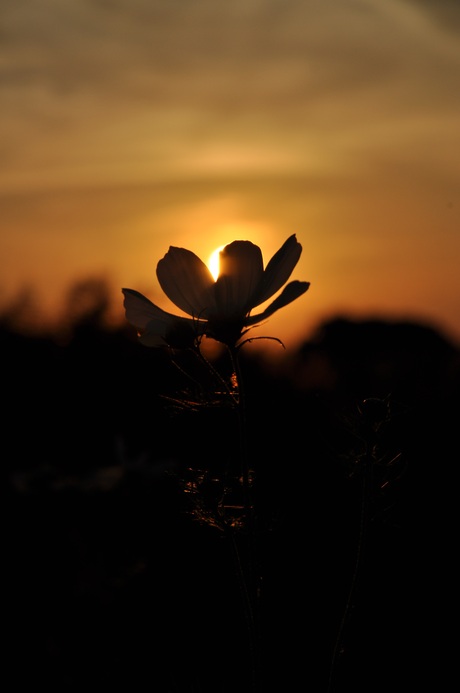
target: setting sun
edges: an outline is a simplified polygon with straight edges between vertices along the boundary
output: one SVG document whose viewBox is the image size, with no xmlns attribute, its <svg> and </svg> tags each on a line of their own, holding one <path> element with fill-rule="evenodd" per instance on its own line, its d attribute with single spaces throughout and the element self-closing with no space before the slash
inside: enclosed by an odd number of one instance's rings
<svg viewBox="0 0 460 693">
<path fill-rule="evenodd" d="M 219 273 L 219 268 L 220 258 L 219 256 L 221 251 L 226 245 L 221 245 L 213 251 L 209 257 L 207 264 L 215 280 L 217 280 Z"/>
</svg>

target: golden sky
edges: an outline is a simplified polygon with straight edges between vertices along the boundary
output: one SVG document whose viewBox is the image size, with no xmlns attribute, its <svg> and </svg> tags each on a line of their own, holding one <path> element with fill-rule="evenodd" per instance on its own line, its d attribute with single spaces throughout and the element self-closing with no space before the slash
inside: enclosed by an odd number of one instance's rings
<svg viewBox="0 0 460 693">
<path fill-rule="evenodd" d="M 325 316 L 409 318 L 428 322 L 460 341 L 460 5 L 458 0 L 211 0 L 6 0 L 1 7 L 0 130 L 2 134 L 0 178 L 0 304 L 8 303 L 24 287 L 32 287 L 39 307 L 55 317 L 61 313 L 69 285 L 88 276 L 106 276 L 113 286 L 115 304 L 121 306 L 121 286 L 140 290 L 168 311 L 173 309 L 158 287 L 155 266 L 171 245 L 187 247 L 206 260 L 215 247 L 240 238 L 260 244 L 266 263 L 288 236 L 295 232 L 304 252 L 291 278 L 311 281 L 309 292 L 275 316 L 258 333 L 280 337 L 287 346 L 306 336 Z"/>
</svg>

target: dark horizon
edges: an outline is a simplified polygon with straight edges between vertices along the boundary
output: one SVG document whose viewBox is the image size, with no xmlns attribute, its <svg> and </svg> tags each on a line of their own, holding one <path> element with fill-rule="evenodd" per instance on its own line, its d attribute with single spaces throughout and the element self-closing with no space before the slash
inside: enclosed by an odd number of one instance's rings
<svg viewBox="0 0 460 693">
<path fill-rule="evenodd" d="M 32 285 L 24 285 L 16 294 L 0 302 L 0 325 L 4 330 L 27 336 L 47 337 L 57 339 L 68 338 L 76 327 L 87 324 L 101 330 L 114 331 L 120 330 L 135 335 L 135 328 L 129 325 L 124 314 L 121 288 L 117 288 L 110 279 L 102 274 L 81 278 L 69 283 L 61 298 L 60 306 L 50 313 L 40 308 L 40 297 Z M 381 323 L 389 325 L 413 325 L 433 331 L 456 348 L 460 348 L 460 340 L 453 331 L 435 320 L 415 316 L 388 314 L 373 311 L 356 313 L 352 311 L 341 310 L 334 313 L 317 317 L 317 321 L 305 328 L 304 336 L 300 331 L 294 343 L 290 343 L 288 351 L 295 352 L 306 342 L 317 339 L 324 326 L 337 320 L 348 321 L 353 324 L 372 323 Z M 265 344 L 263 340 L 253 342 L 253 349 L 258 349 Z M 267 334 L 271 334 L 270 321 L 266 328 Z M 283 338 L 273 334 L 274 338 Z M 271 347 L 269 343 L 265 342 L 266 346 Z"/>
<path fill-rule="evenodd" d="M 231 412 L 221 398 L 208 407 L 199 386 L 202 371 L 192 356 L 176 355 L 176 364 L 165 351 L 141 346 L 130 328 L 108 329 L 94 308 L 78 315 L 66 341 L 23 335 L 2 325 L 0 335 L 4 358 L 4 455 L 7 465 L 12 620 L 9 643 L 15 680 L 24 685 L 43 683 L 75 691 L 88 684 L 140 688 L 148 684 L 161 693 L 184 693 L 246 690 L 245 628 L 229 553 L 219 532 L 194 518 L 183 484 L 194 470 L 212 480 L 236 449 Z M 276 368 L 248 345 L 242 351 L 249 455 L 255 466 L 264 583 L 263 676 L 279 690 L 291 690 L 305 677 L 324 692 L 357 552 L 362 502 L 362 457 L 373 420 L 381 416 L 374 467 L 365 558 L 336 671 L 334 693 L 385 691 L 397 680 L 407 688 L 440 674 L 425 663 L 443 658 L 443 640 L 439 603 L 446 603 L 452 537 L 449 526 L 453 450 L 456 446 L 460 396 L 460 350 L 436 331 L 423 325 L 375 320 L 351 321 L 339 317 L 325 322 L 313 338 L 285 356 Z M 216 490 L 211 482 L 205 496 L 212 504 Z M 225 358 L 215 364 L 226 372 Z"/>
</svg>

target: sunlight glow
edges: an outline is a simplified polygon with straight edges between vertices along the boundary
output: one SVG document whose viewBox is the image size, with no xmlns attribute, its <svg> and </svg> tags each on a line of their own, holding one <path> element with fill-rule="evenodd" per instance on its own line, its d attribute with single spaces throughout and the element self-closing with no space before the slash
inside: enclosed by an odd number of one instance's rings
<svg viewBox="0 0 460 693">
<path fill-rule="evenodd" d="M 221 245 L 213 251 L 209 257 L 207 264 L 215 280 L 217 280 L 219 273 L 219 256 L 220 252 L 226 245 Z"/>
</svg>

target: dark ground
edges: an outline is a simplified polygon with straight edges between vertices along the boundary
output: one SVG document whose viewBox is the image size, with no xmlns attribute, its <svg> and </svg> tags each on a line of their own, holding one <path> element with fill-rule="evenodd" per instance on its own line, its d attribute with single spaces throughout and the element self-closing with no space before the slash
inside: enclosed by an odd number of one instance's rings
<svg viewBox="0 0 460 693">
<path fill-rule="evenodd" d="M 43 688 L 62 692 L 115 689 L 161 693 L 248 693 L 246 626 L 230 546 L 220 532 L 191 518 L 180 482 L 188 467 L 212 470 L 238 454 L 232 411 L 225 408 L 180 409 L 167 403 L 161 395 L 177 396 L 187 382 L 188 396 L 199 394 L 164 353 L 139 346 L 131 331 L 102 329 L 96 322 L 82 319 L 67 340 L 22 335 L 6 323 L 1 328 L 3 412 L 3 463 L 7 473 L 6 539 L 8 585 L 5 592 L 8 691 Z M 250 344 L 241 353 L 247 400 L 248 447 L 256 472 L 256 505 L 260 527 L 258 559 L 263 580 L 261 608 L 262 643 L 261 690 L 372 693 L 392 691 L 450 690 L 453 648 L 454 568 L 459 554 L 456 530 L 460 371 L 460 350 L 431 328 L 415 324 L 338 320 L 328 322 L 296 353 L 286 354 L 276 373 L 253 357 Z M 358 578 L 331 682 L 331 663 L 356 564 L 363 495 L 365 445 L 378 444 L 366 506 L 367 529 Z M 387 416 L 375 442 L 369 421 Z"/>
</svg>

